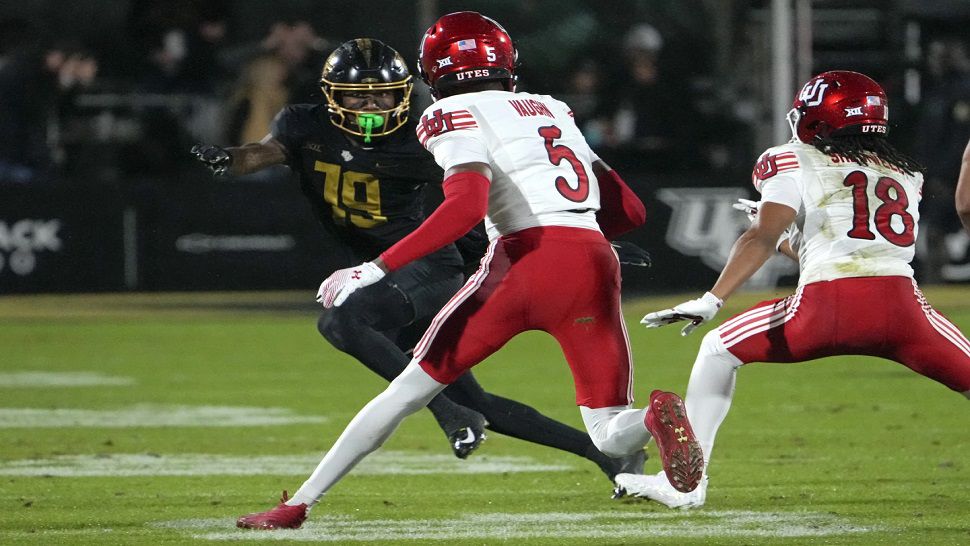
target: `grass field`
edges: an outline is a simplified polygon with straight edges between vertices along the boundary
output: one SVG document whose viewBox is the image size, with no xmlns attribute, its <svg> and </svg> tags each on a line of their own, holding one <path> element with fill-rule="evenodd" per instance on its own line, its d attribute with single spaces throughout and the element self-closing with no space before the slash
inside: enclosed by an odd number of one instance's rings
<svg viewBox="0 0 970 546">
<path fill-rule="evenodd" d="M 706 507 L 682 513 L 640 500 L 610 500 L 610 484 L 595 466 L 580 458 L 494 434 L 467 462 L 454 459 L 428 411 L 407 420 L 388 444 L 330 492 L 301 530 L 265 533 L 235 529 L 235 516 L 271 507 L 284 487 L 293 493 L 355 412 L 382 388 L 382 382 L 362 366 L 330 348 L 315 331 L 315 305 L 305 293 L 207 294 L 0 297 L 0 544 L 202 544 L 223 541 L 265 543 L 271 540 L 390 544 L 446 543 L 451 544 L 970 544 L 970 432 L 967 399 L 894 363 L 859 357 L 823 360 L 809 365 L 754 365 L 740 371 L 735 406 L 720 430 Z M 524 334 L 475 371 L 487 389 L 531 404 L 548 414 L 581 428 L 567 369 L 554 343 L 542 334 Z M 679 302 L 681 297 L 630 301 L 626 308 L 636 362 L 639 403 L 656 387 L 683 392 L 701 334 L 681 339 L 677 327 L 646 331 L 635 323 L 643 313 Z M 968 333 L 970 329 L 970 291 L 965 287 L 926 290 L 928 299 Z M 761 298 L 749 295 L 733 298 L 723 318 Z M 648 472 L 660 469 L 655 456 L 647 464 Z"/>
</svg>

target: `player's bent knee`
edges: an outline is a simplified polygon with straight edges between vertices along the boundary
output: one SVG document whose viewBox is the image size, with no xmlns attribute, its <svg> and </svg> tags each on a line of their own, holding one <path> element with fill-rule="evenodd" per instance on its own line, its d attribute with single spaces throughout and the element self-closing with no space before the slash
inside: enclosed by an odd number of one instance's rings
<svg viewBox="0 0 970 546">
<path fill-rule="evenodd" d="M 325 310 L 320 316 L 317 323 L 317 327 L 320 334 L 339 350 L 345 350 L 350 336 L 352 336 L 354 328 L 351 324 L 352 320 L 348 312 L 339 308 L 331 308 Z"/>
</svg>

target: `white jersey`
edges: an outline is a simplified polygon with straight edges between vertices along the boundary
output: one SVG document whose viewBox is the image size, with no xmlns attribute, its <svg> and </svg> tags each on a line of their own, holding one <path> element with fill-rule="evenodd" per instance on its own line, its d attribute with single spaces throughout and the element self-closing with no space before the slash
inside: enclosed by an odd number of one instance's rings
<svg viewBox="0 0 970 546">
<path fill-rule="evenodd" d="M 766 150 L 759 159 L 752 176 L 755 187 L 762 195 L 762 200 L 786 205 L 798 211 L 791 240 L 800 260 L 799 285 L 848 277 L 881 276 L 913 276 L 910 264 L 914 256 L 919 216 L 918 205 L 922 195 L 923 176 L 907 174 L 873 156 L 866 166 L 837 155 L 824 154 L 811 145 L 793 142 Z"/>
<path fill-rule="evenodd" d="M 594 213 L 599 209 L 599 190 L 592 168 L 593 162 L 598 159 L 577 127 L 567 105 L 549 96 L 501 91 L 484 91 L 447 97 L 436 102 L 426 109 L 418 125 L 417 134 L 420 141 L 434 156 L 438 164 L 445 170 L 464 163 L 479 162 L 490 165 L 492 172 L 488 209 L 485 221 L 490 239 L 536 226 L 570 226 L 599 230 Z"/>
</svg>

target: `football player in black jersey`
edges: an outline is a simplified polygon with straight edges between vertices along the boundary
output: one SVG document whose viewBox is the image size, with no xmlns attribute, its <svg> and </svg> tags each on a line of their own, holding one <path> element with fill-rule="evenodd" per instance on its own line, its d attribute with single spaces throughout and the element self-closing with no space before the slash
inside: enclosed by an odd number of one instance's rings
<svg viewBox="0 0 970 546">
<path fill-rule="evenodd" d="M 320 83 L 327 103 L 291 105 L 280 111 L 263 141 L 227 148 L 198 144 L 191 152 L 217 175 L 243 175 L 277 164 L 286 164 L 299 173 L 302 190 L 334 241 L 352 251 L 354 263 L 372 259 L 417 228 L 424 219 L 424 187 L 441 182 L 442 171 L 417 140 L 414 121 L 408 118 L 412 80 L 401 54 L 378 40 L 362 38 L 343 43 L 326 59 Z M 389 382 L 408 366 L 413 339 L 399 339 L 397 333 L 412 324 L 425 325 L 463 284 L 464 260 L 454 245 L 450 245 L 389 275 L 377 283 L 353 294 L 344 305 L 324 310 L 318 322 L 319 331 L 334 347 L 351 355 Z M 468 372 L 427 405 L 446 434 L 457 457 L 464 458 L 485 439 L 483 428 L 532 442 L 568 451 L 595 462 L 610 478 L 622 471 L 641 473 L 645 454 L 621 460 L 609 459 L 595 448 L 586 433 L 548 418 L 526 405 L 486 392 Z"/>
</svg>

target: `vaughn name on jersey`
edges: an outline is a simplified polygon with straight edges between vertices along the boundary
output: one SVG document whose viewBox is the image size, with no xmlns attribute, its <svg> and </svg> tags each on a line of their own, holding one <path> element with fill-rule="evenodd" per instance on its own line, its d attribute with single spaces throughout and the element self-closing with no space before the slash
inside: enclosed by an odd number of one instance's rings
<svg viewBox="0 0 970 546">
<path fill-rule="evenodd" d="M 799 256 L 800 270 L 799 284 L 850 277 L 879 276 L 913 276 L 912 261 L 914 256 L 919 217 L 918 206 L 922 195 L 923 175 L 918 173 L 910 175 L 870 154 L 868 164 L 864 165 L 837 154 L 824 154 L 808 143 L 792 142 L 768 150 L 761 155 L 752 174 L 752 180 L 762 199 L 792 207 L 797 213 L 793 233 L 789 240 Z"/>
<path fill-rule="evenodd" d="M 598 159 L 575 124 L 572 113 L 566 104 L 549 96 L 493 90 L 451 96 L 439 100 L 426 109 L 417 128 L 418 138 L 444 170 L 461 164 L 479 162 L 489 164 L 492 171 L 486 227 L 490 239 L 531 227 L 557 225 L 599 230 L 595 215 L 600 206 L 599 189 L 592 171 L 593 162 Z"/>
</svg>

